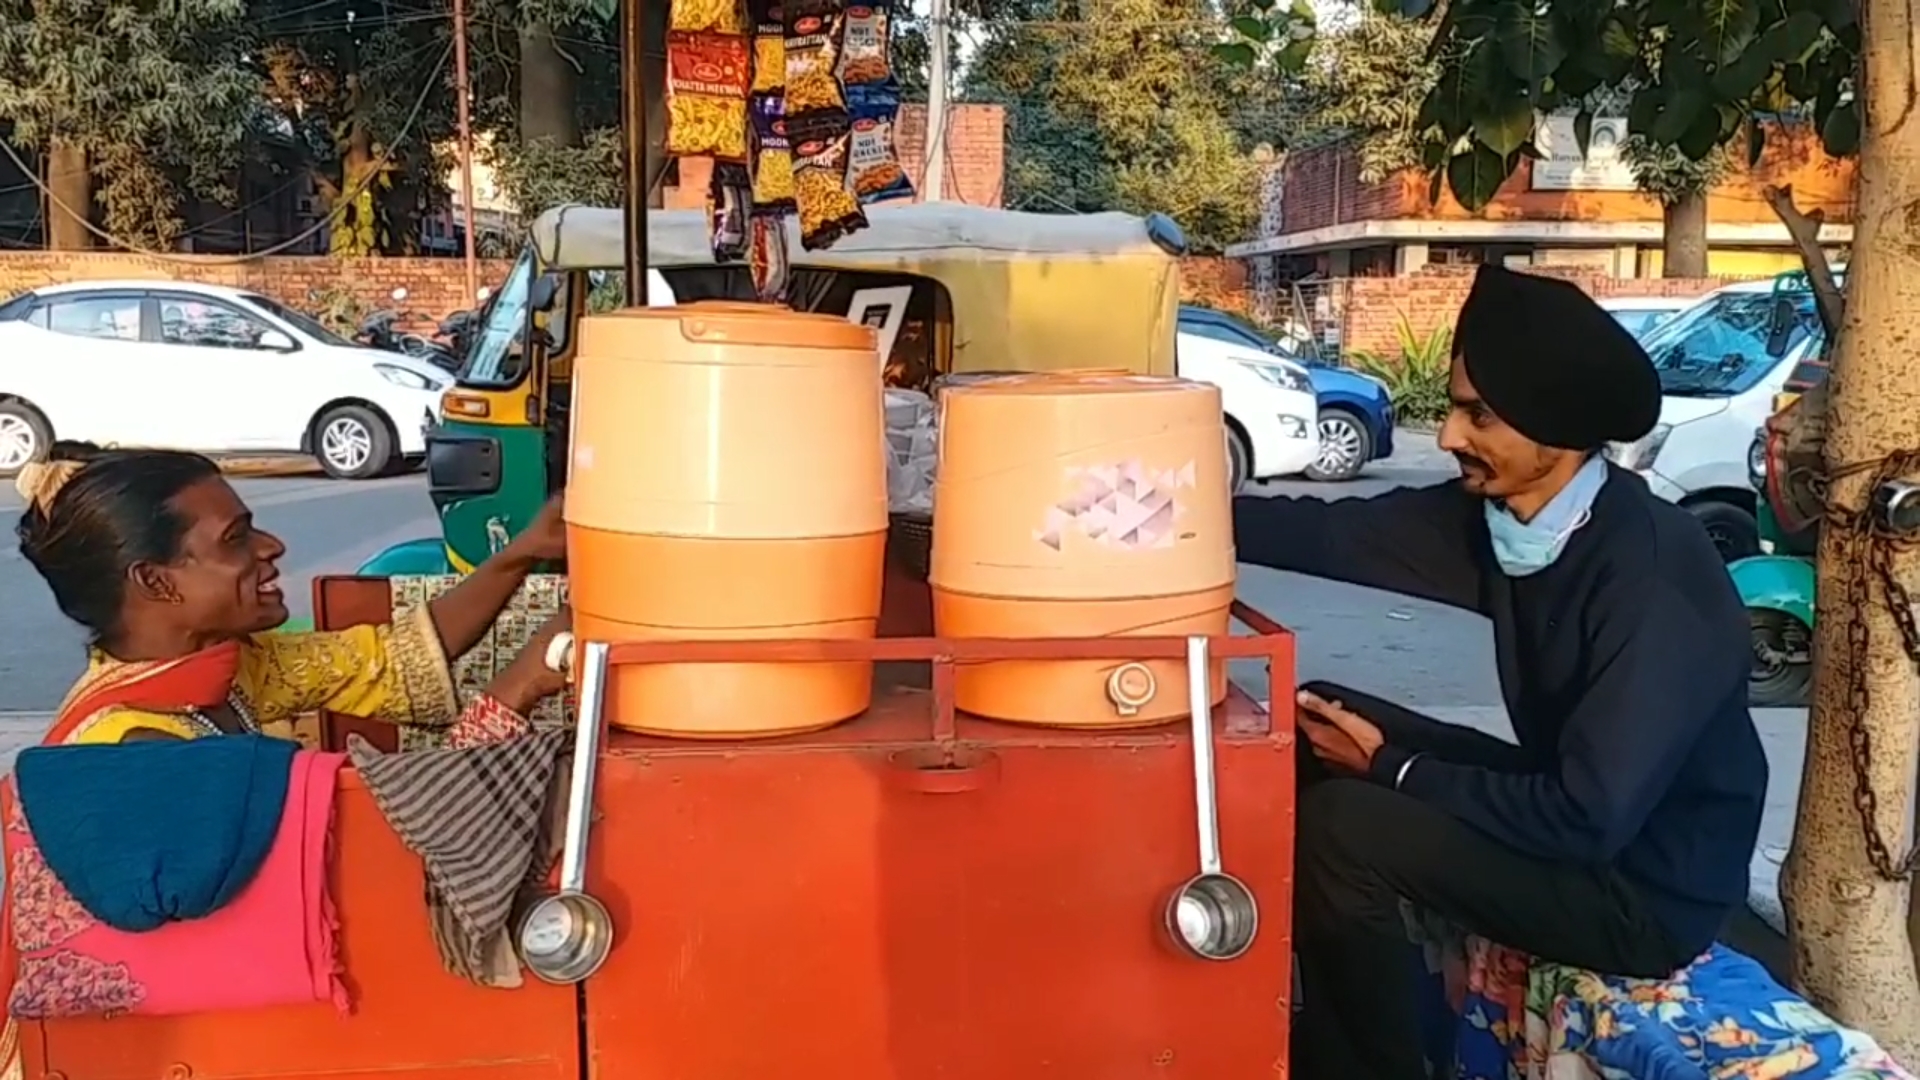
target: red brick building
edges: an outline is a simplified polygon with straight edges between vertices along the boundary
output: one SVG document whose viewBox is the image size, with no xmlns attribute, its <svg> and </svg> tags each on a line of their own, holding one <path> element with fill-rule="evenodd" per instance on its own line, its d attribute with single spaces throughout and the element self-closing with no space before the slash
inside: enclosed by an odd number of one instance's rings
<svg viewBox="0 0 1920 1080">
<path fill-rule="evenodd" d="M 1548 265 L 1620 277 L 1658 277 L 1662 267 L 1663 210 L 1657 200 L 1636 190 L 1631 170 L 1614 149 L 1626 131 L 1623 119 L 1598 119 L 1587 154 L 1583 158 L 1573 140 L 1571 118 L 1555 116 L 1541 126 L 1542 161 L 1526 160 L 1482 213 L 1468 212 L 1443 191 L 1438 203 L 1429 201 L 1429 177 L 1409 171 L 1372 184 L 1361 182 L 1353 150 L 1338 145 L 1299 152 L 1272 168 L 1260 235 L 1228 248 L 1228 255 L 1254 260 L 1254 278 L 1264 277 L 1262 260 L 1282 282 L 1312 273 L 1333 277 L 1412 273 L 1427 265 L 1491 262 L 1513 265 Z M 1799 266 L 1784 229 L 1762 196 L 1767 185 L 1791 184 L 1801 209 L 1822 208 L 1829 223 L 1821 239 L 1837 247 L 1851 241 L 1853 163 L 1826 157 L 1813 130 L 1804 128 L 1770 134 L 1761 162 L 1751 169 L 1739 167 L 1708 197 L 1709 272 L 1715 275 L 1763 275 Z"/>
</svg>

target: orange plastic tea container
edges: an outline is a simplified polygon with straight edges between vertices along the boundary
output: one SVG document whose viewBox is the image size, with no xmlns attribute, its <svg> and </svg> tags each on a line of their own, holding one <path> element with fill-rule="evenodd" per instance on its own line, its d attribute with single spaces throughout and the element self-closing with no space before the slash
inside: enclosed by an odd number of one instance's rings
<svg viewBox="0 0 1920 1080">
<path fill-rule="evenodd" d="M 940 399 L 940 440 L 930 573 L 936 631 L 942 636 L 1010 638 L 1226 634 L 1236 575 L 1222 410 L 1217 387 L 1179 379 L 1081 372 L 1009 376 L 948 388 Z M 1007 661 L 964 666 L 956 674 L 956 703 L 967 712 L 999 720 L 1069 727 L 1129 727 L 1161 723 L 1189 715 L 1182 661 Z M 1214 664 L 1213 701 L 1225 699 L 1225 663 Z"/>
<path fill-rule="evenodd" d="M 565 509 L 574 633 L 582 641 L 870 638 L 877 627 L 888 516 L 880 364 L 872 331 L 837 318 L 754 304 L 703 302 L 668 308 L 622 310 L 581 320 L 576 360 L 570 474 Z M 611 674 L 609 724 L 649 734 L 696 738 L 768 737 L 818 729 L 860 714 L 871 702 L 870 662 L 622 665 Z"/>
</svg>

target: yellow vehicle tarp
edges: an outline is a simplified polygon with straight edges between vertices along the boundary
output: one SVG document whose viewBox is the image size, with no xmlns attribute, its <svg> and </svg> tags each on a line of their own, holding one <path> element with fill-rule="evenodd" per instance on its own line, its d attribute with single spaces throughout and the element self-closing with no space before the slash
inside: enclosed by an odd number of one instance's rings
<svg viewBox="0 0 1920 1080">
<path fill-rule="evenodd" d="M 869 208 L 870 226 L 823 251 L 803 251 L 792 219 L 788 221 L 788 249 L 793 267 L 913 274 L 940 282 L 952 303 L 952 371 L 1031 370 L 1123 367 L 1146 374 L 1175 374 L 1174 340 L 1179 298 L 1179 260 L 1152 240 L 1145 219 L 1122 213 L 1075 215 L 1036 214 L 944 203 Z M 531 223 L 531 243 L 544 268 L 555 270 L 614 270 L 623 267 L 624 215 L 619 209 L 570 206 L 548 210 Z M 699 211 L 655 211 L 648 213 L 648 265 L 656 270 L 714 265 L 705 214 Z"/>
</svg>

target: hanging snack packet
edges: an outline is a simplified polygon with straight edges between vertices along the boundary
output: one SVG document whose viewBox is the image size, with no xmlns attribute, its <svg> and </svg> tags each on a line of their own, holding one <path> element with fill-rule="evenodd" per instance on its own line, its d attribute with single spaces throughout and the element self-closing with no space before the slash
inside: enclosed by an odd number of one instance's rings
<svg viewBox="0 0 1920 1080">
<path fill-rule="evenodd" d="M 754 0 L 750 5 L 750 16 L 753 22 L 753 69 L 751 89 L 754 93 L 778 92 L 785 86 L 785 55 L 784 24 L 781 6 L 776 0 Z"/>
<path fill-rule="evenodd" d="M 708 31 L 733 35 L 744 34 L 746 26 L 746 14 L 741 0 L 672 0 L 669 17 L 669 29 L 674 31 L 697 32 Z"/>
<path fill-rule="evenodd" d="M 898 96 L 889 88 L 882 86 L 849 86 L 848 91 L 851 122 L 851 142 L 849 152 L 849 185 L 862 204 L 912 197 L 913 187 L 899 160 L 895 142 Z"/>
<path fill-rule="evenodd" d="M 872 3 L 848 6 L 844 9 L 839 74 L 842 84 L 849 89 L 856 86 L 889 83 L 892 77 L 889 41 L 889 13 L 883 0 Z"/>
<path fill-rule="evenodd" d="M 668 123 L 666 153 L 676 156 L 712 156 L 719 160 L 743 163 L 747 160 L 747 99 L 750 76 L 750 56 L 745 36 L 674 31 L 668 34 Z"/>
<path fill-rule="evenodd" d="M 793 148 L 795 191 L 802 247 L 809 251 L 826 249 L 843 236 L 867 227 L 868 221 L 848 183 L 848 158 L 851 134 L 845 112 L 823 111 L 787 119 L 788 138 Z"/>
<path fill-rule="evenodd" d="M 785 211 L 794 209 L 794 183 L 792 155 L 786 129 L 783 97 L 777 93 L 752 95 L 749 105 L 754 137 L 751 162 L 753 205 L 756 211 Z"/>
<path fill-rule="evenodd" d="M 758 300 L 769 303 L 783 303 L 786 298 L 789 275 L 789 264 L 785 213 L 756 211 L 751 217 L 748 258 L 751 278 Z"/>
<path fill-rule="evenodd" d="M 787 114 L 791 117 L 814 111 L 845 109 L 845 98 L 836 70 L 840 44 L 841 6 L 839 0 L 784 0 L 783 9 L 785 32 L 785 89 Z"/>
<path fill-rule="evenodd" d="M 746 165 L 737 163 L 716 163 L 713 170 L 706 205 L 711 247 L 717 263 L 733 262 L 745 258 L 748 248 L 748 235 L 751 194 Z"/>
</svg>

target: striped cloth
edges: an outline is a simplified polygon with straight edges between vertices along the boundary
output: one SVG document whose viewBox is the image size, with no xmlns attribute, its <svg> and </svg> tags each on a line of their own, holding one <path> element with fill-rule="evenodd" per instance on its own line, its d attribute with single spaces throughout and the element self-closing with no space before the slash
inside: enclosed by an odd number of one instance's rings
<svg viewBox="0 0 1920 1080">
<path fill-rule="evenodd" d="M 390 826 L 409 849 L 422 858 L 426 880 L 426 901 L 432 933 L 447 971 L 484 986 L 517 987 L 523 980 L 509 922 L 523 893 L 542 891 L 563 837 L 564 794 L 568 773 L 559 763 L 570 756 L 569 731 L 553 729 L 505 742 L 468 749 L 443 749 L 384 754 L 357 736 L 349 739 L 349 754 Z"/>
</svg>

